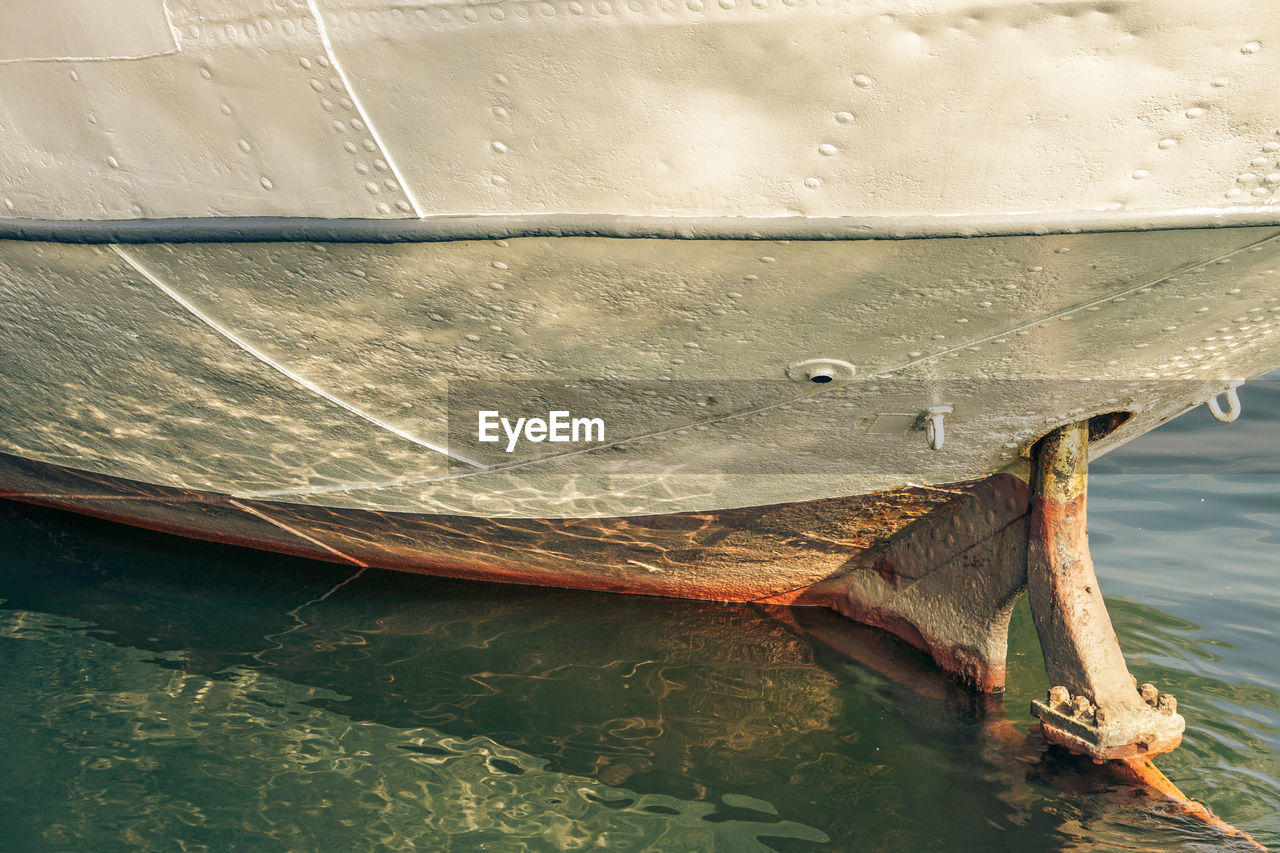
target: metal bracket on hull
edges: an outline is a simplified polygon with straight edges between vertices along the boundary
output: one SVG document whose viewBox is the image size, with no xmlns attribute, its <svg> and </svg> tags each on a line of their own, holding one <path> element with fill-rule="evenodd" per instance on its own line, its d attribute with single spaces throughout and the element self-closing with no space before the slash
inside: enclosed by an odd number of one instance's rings
<svg viewBox="0 0 1280 853">
<path fill-rule="evenodd" d="M 825 603 L 854 620 L 886 629 L 929 653 L 940 668 L 983 692 L 1003 691 L 1009 619 L 1015 599 L 1027 589 L 1052 691 L 1032 707 L 1049 741 L 1096 760 L 1139 759 L 1177 748 L 1185 726 L 1173 697 L 1145 684 L 1140 690 L 1127 669 L 1095 575 L 1088 548 L 1085 507 L 1090 429 L 1088 420 L 1057 429 L 1035 445 L 1027 481 L 1006 473 L 970 486 L 881 545 L 860 555 L 841 573 L 807 590 L 804 602 Z"/>
<path fill-rule="evenodd" d="M 1027 560 L 1027 577 L 1031 608 L 1052 687 L 1046 701 L 1032 701 L 1032 712 L 1042 721 L 1046 740 L 1097 760 L 1141 758 L 1169 751 L 1179 746 L 1185 725 L 1172 696 L 1160 696 L 1154 686 L 1145 683 L 1140 689 L 1129 674 L 1101 594 L 1088 549 L 1085 509 L 1088 455 L 1088 422 L 1082 422 L 1057 429 L 1038 443 L 1033 456 Z"/>
</svg>

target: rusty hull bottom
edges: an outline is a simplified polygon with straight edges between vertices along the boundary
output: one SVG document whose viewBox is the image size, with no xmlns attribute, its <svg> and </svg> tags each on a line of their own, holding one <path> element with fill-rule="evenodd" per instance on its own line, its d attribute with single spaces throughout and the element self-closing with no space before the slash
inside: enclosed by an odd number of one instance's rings
<svg viewBox="0 0 1280 853">
<path fill-rule="evenodd" d="M 490 519 L 440 515 L 385 513 L 264 502 L 122 480 L 0 454 L 0 496 L 195 538 L 350 564 L 490 581 L 780 605 L 820 605 L 898 636 L 928 653 L 940 669 L 988 695 L 1003 690 L 1009 617 L 1017 597 L 1028 588 L 1053 691 L 1035 707 L 1045 739 L 1107 765 L 1120 780 L 1157 795 L 1181 813 L 1262 849 L 1248 835 L 1221 821 L 1205 806 L 1181 793 L 1147 758 L 1176 744 L 1184 722 L 1151 685 L 1133 686 L 1110 626 L 1088 555 L 1084 506 L 1087 424 L 1061 429 L 1041 443 L 1028 481 L 1008 473 L 938 488 L 916 488 L 853 497 L 701 513 L 602 519 Z"/>
<path fill-rule="evenodd" d="M 859 496 L 709 512 L 598 519 L 492 519 L 447 515 L 388 513 L 262 501 L 130 481 L 0 454 L 0 497 L 64 509 L 168 533 L 335 562 L 486 581 L 713 600 L 828 606 L 855 620 L 887 630 L 928 652 L 943 670 L 987 693 L 1002 690 L 1008 621 L 1013 602 L 1025 585 L 1027 485 L 1008 473 L 950 486 L 906 489 Z"/>
</svg>

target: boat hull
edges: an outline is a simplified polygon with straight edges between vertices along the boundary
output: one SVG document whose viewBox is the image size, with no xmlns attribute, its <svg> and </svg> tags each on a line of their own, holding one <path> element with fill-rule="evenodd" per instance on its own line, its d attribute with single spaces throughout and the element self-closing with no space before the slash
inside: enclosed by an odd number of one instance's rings
<svg viewBox="0 0 1280 853">
<path fill-rule="evenodd" d="M 1258 227 L 910 240 L 791 241 L 554 237 L 392 244 L 295 242 L 104 245 L 0 241 L 0 453 L 130 481 L 314 508 L 509 519 L 604 518 L 707 512 L 853 496 L 981 479 L 1020 463 L 1035 440 L 1060 424 L 1103 414 L 1117 421 L 1093 446 L 1100 455 L 1248 378 L 1279 366 L 1280 229 Z M 478 413 L 544 417 L 555 408 L 601 420 L 602 434 L 576 444 L 480 442 Z M 945 439 L 930 441 L 928 412 L 944 411 Z M 818 384 L 806 364 L 836 369 Z"/>
<path fill-rule="evenodd" d="M 808 589 L 944 503 L 975 488 L 973 484 L 904 490 L 863 496 L 710 512 L 586 519 L 488 519 L 470 516 L 378 512 L 251 500 L 221 494 L 146 484 L 3 455 L 0 459 L 0 496 L 67 510 L 178 535 L 335 562 L 489 581 L 726 601 L 796 601 Z"/>
<path fill-rule="evenodd" d="M 1028 493 L 1025 470 L 998 474 L 980 481 L 789 504 L 707 512 L 592 519 L 487 519 L 465 516 L 393 513 L 267 502 L 134 482 L 0 454 L 0 496 L 188 537 L 346 564 L 359 571 L 374 567 L 485 581 L 710 600 L 826 606 L 865 624 L 883 628 L 932 655 L 939 667 L 984 692 L 1003 690 L 1008 619 L 1014 602 L 1025 587 Z"/>
<path fill-rule="evenodd" d="M 4 496 L 189 536 L 345 563 L 493 581 L 718 600 L 821 605 L 890 631 L 929 652 L 943 669 L 986 692 L 1002 688 L 1009 613 L 1027 578 L 1027 469 L 1037 441 L 1061 425 L 1087 421 L 1095 457 L 1280 364 L 1280 228 L 1248 227 L 949 238 L 776 241 L 571 236 L 400 243 L 62 243 L 2 240 L 0 483 Z M 579 447 L 481 442 L 476 415 L 486 410 L 528 415 L 561 406 L 602 420 L 604 431 Z"/>
</svg>

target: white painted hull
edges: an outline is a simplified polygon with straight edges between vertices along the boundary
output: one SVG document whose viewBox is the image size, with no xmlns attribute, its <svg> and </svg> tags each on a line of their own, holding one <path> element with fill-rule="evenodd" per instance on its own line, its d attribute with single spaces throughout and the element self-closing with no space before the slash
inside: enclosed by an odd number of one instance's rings
<svg viewBox="0 0 1280 853">
<path fill-rule="evenodd" d="M 1134 417 L 1095 451 L 1136 436 L 1240 379 L 1280 365 L 1275 338 L 1280 118 L 1271 83 L 1280 76 L 1280 21 L 1262 0 L 1132 2 L 1105 8 L 979 0 L 906 3 L 805 0 L 610 0 L 469 5 L 375 0 L 60 0 L 13 11 L 14 31 L 0 38 L 1 173 L 0 452 L 143 483 L 306 505 L 482 517 L 576 518 L 709 511 L 967 480 L 1016 467 L 1037 436 L 1084 413 L 1127 412 Z M 610 424 L 608 445 L 566 454 L 539 444 L 513 454 L 467 443 L 458 429 L 468 382 L 606 380 L 595 400 Z M 791 365 L 819 357 L 854 364 L 856 382 L 813 387 L 787 379 Z M 932 451 L 914 417 L 946 404 L 946 447 Z"/>
<path fill-rule="evenodd" d="M 10 4 L 0 42 L 0 167 L 5 215 L 28 219 L 115 219 L 226 216 L 289 216 L 387 219 L 449 215 L 568 214 L 695 217 L 853 217 L 860 220 L 1024 214 L 1046 219 L 1112 211 L 1274 212 L 1280 121 L 1272 92 L 1280 71 L 1280 19 L 1269 0 L 1147 0 L 1110 4 L 1008 0 L 510 0 L 472 5 L 412 0 L 47 0 Z"/>
</svg>

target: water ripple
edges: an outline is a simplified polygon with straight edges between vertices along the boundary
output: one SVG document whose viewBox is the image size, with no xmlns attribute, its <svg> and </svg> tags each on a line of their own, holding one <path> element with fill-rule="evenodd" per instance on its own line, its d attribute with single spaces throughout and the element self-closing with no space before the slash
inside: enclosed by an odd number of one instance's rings
<svg viewBox="0 0 1280 853">
<path fill-rule="evenodd" d="M 37 812 L 15 826 L 17 849 L 172 850 L 176 838 L 185 850 L 266 849 L 323 849 L 335 837 L 343 838 L 343 849 L 397 850 L 450 849 L 525 851 L 588 849 L 768 850 L 763 838 L 826 842 L 823 832 L 777 816 L 773 805 L 750 797 L 726 798 L 724 806 L 658 794 L 641 794 L 588 778 L 546 769 L 549 762 L 482 736 L 461 738 L 423 727 L 401 729 L 350 719 L 313 703 L 345 701 L 345 696 L 238 666 L 212 677 L 170 668 L 184 657 L 115 646 L 90 636 L 91 624 L 27 611 L 0 611 L 4 667 L 50 686 L 45 692 L 9 696 L 10 723 L 3 739 L 24 749 L 23 762 L 31 771 L 0 785 L 5 810 L 24 808 Z"/>
</svg>

